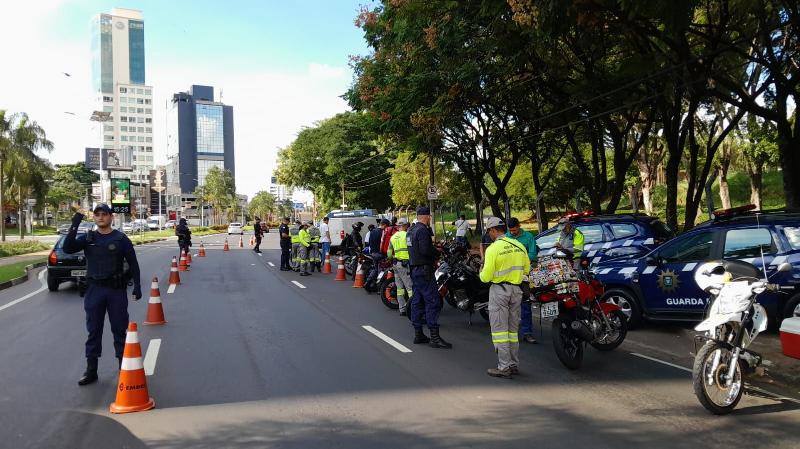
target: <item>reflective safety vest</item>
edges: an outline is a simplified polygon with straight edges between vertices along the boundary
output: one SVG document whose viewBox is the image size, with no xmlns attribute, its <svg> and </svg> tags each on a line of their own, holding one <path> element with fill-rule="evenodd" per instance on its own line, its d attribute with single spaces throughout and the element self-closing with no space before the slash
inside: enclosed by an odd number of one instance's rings
<svg viewBox="0 0 800 449">
<path fill-rule="evenodd" d="M 496 284 L 507 283 L 518 285 L 522 283 L 523 277 L 530 272 L 530 262 L 526 250 L 522 244 L 512 239 L 505 237 L 500 237 L 486 249 L 483 269 L 480 274 L 481 281 L 487 283 L 491 282 Z"/>
<path fill-rule="evenodd" d="M 298 239 L 300 228 L 299 230 L 299 226 L 295 225 L 294 225 L 289 228 L 289 232 L 291 239 L 291 243 L 296 244 L 294 243 L 299 243 L 299 239 Z"/>
<path fill-rule="evenodd" d="M 564 240 L 561 239 L 562 235 L 560 233 L 556 240 L 558 242 L 562 242 L 562 248 L 573 252 L 573 258 L 578 259 L 580 258 L 584 249 L 584 244 L 585 238 L 581 231 L 577 229 L 573 229 L 573 236 L 565 236 Z"/>
<path fill-rule="evenodd" d="M 298 243 L 299 243 L 305 247 L 309 247 L 309 246 L 311 242 L 311 237 L 309 233 L 306 229 L 300 229 L 298 235 Z"/>
<path fill-rule="evenodd" d="M 401 261 L 409 261 L 409 256 L 406 238 L 407 232 L 401 230 L 396 232 L 391 236 L 389 248 L 387 252 L 387 255 Z"/>
</svg>

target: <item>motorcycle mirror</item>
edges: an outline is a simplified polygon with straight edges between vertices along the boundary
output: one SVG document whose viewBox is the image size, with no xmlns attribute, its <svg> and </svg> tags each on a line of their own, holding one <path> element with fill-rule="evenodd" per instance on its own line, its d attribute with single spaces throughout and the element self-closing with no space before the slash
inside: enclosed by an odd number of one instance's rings
<svg viewBox="0 0 800 449">
<path fill-rule="evenodd" d="M 788 272 L 792 270 L 792 265 L 789 263 L 783 262 L 785 263 L 780 264 L 777 269 L 777 272 Z"/>
<path fill-rule="evenodd" d="M 725 273 L 725 269 L 722 265 L 718 265 L 712 269 L 710 274 L 718 275 L 722 275 Z"/>
</svg>

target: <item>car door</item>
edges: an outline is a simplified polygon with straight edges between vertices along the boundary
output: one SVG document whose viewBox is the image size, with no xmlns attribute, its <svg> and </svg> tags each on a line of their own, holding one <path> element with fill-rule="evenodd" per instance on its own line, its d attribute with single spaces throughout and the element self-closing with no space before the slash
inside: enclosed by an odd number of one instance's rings
<svg viewBox="0 0 800 449">
<path fill-rule="evenodd" d="M 584 234 L 584 248 L 583 257 L 589 258 L 593 264 L 600 260 L 605 252 L 611 245 L 606 234 L 603 224 L 599 223 L 579 223 L 574 226 Z"/>
<path fill-rule="evenodd" d="M 694 280 L 694 270 L 704 262 L 719 257 L 718 230 L 704 229 L 690 232 L 668 242 L 648 256 L 648 264 L 639 276 L 645 307 L 650 313 L 665 313 L 683 315 L 702 314 L 709 296 L 698 287 Z"/>
</svg>

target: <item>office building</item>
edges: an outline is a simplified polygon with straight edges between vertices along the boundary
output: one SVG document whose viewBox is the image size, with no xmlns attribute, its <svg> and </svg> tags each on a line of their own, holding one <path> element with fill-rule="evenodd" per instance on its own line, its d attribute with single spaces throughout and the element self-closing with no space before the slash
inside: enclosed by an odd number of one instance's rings
<svg viewBox="0 0 800 449">
<path fill-rule="evenodd" d="M 271 183 L 269 187 L 269 193 L 273 195 L 278 201 L 283 201 L 287 199 L 291 199 L 294 192 L 294 189 L 285 185 L 277 183 L 277 177 L 273 176 L 271 178 Z"/>
<path fill-rule="evenodd" d="M 212 167 L 229 170 L 235 177 L 234 152 L 233 107 L 214 100 L 214 88 L 210 86 L 192 85 L 188 92 L 175 93 L 167 110 L 167 155 L 169 162 L 167 173 L 168 183 L 179 190 L 181 194 L 191 194 L 200 186 L 204 185 L 206 175 Z"/>
<path fill-rule="evenodd" d="M 97 111 L 102 111 L 100 131 L 100 147 L 109 150 L 116 150 L 125 163 L 119 172 L 112 172 L 103 176 L 130 178 L 133 183 L 147 185 L 149 171 L 154 167 L 153 148 L 153 88 L 146 85 L 145 68 L 144 23 L 142 11 L 114 8 L 110 14 L 100 14 L 94 17 L 92 27 L 93 86 L 96 93 Z"/>
</svg>

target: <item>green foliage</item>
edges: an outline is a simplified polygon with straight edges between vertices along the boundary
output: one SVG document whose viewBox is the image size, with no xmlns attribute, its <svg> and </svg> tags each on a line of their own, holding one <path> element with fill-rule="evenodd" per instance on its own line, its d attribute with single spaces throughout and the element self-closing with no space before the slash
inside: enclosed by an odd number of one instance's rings
<svg viewBox="0 0 800 449">
<path fill-rule="evenodd" d="M 429 182 L 429 160 L 427 155 L 416 155 L 408 150 L 398 154 L 394 161 L 394 167 L 390 169 L 391 177 L 392 199 L 395 205 L 409 205 L 413 206 L 427 203 L 427 186 Z M 469 185 L 461 174 L 451 168 L 448 164 L 438 163 L 434 168 L 436 185 L 439 189 L 439 201 L 446 204 L 455 205 L 463 205 L 470 201 L 469 190 Z"/>
<path fill-rule="evenodd" d="M 235 218 L 239 210 L 239 203 L 236 194 L 236 189 L 232 173 L 226 169 L 221 169 L 215 166 L 210 168 L 206 176 L 204 185 L 198 187 L 195 192 L 198 198 L 204 203 L 212 204 L 213 210 L 212 222 L 219 223 L 223 216 L 229 220 Z"/>
<path fill-rule="evenodd" d="M 252 217 L 258 217 L 263 220 L 267 220 L 277 211 L 277 198 L 272 194 L 265 191 L 258 191 L 248 205 L 249 212 Z"/>
<path fill-rule="evenodd" d="M 25 274 L 25 267 L 38 262 L 42 262 L 46 259 L 42 258 L 41 259 L 37 259 L 14 263 L 0 266 L 0 283 L 9 281 L 13 279 L 19 278 Z"/>
<path fill-rule="evenodd" d="M 5 257 L 25 254 L 42 251 L 50 249 L 50 246 L 35 240 L 16 240 L 18 241 L 0 242 L 0 257 Z"/>
</svg>

